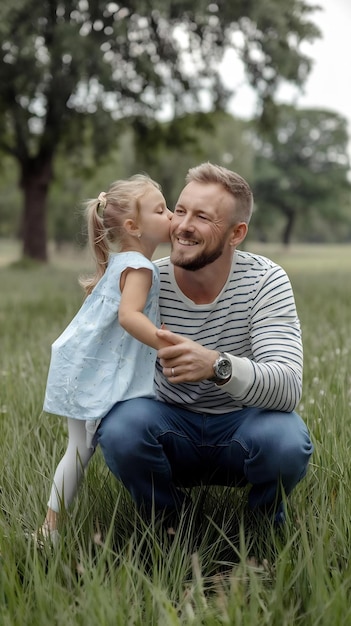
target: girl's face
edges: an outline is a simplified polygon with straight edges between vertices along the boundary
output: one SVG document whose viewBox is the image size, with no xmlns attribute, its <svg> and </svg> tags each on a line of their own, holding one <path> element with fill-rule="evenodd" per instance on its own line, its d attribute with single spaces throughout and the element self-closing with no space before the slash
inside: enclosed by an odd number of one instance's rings
<svg viewBox="0 0 351 626">
<path fill-rule="evenodd" d="M 139 213 L 138 222 L 143 241 L 147 239 L 151 242 L 157 245 L 160 243 L 166 243 L 170 241 L 170 222 L 173 214 L 167 207 L 165 199 L 161 192 L 155 187 L 150 187 L 139 200 L 140 209 Z"/>
</svg>

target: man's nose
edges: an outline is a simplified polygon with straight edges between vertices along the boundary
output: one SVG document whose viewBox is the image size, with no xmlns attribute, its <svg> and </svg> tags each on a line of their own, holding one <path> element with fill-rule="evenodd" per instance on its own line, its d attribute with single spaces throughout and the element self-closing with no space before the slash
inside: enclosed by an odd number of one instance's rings
<svg viewBox="0 0 351 626">
<path fill-rule="evenodd" d="M 181 219 L 180 218 L 179 227 L 183 230 L 192 230 L 194 226 L 193 222 L 193 218 L 191 214 L 189 213 L 187 213 L 183 215 Z"/>
</svg>

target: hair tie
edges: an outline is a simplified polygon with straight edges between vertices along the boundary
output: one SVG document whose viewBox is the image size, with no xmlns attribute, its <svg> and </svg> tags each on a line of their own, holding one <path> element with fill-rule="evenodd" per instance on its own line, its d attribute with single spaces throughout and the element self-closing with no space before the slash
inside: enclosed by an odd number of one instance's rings
<svg viewBox="0 0 351 626">
<path fill-rule="evenodd" d="M 98 201 L 96 209 L 99 216 L 100 217 L 102 218 L 103 216 L 104 210 L 106 207 L 107 202 L 106 197 L 106 192 L 101 192 L 98 197 Z"/>
</svg>

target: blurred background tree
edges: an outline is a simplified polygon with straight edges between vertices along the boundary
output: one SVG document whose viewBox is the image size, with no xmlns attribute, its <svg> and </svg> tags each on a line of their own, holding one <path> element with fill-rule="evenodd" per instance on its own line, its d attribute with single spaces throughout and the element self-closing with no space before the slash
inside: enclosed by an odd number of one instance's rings
<svg viewBox="0 0 351 626">
<path fill-rule="evenodd" d="M 275 129 L 254 136 L 253 141 L 256 152 L 253 189 L 256 200 L 256 211 L 252 234 L 256 234 L 257 238 L 266 241 L 279 238 L 285 246 L 290 243 L 294 234 L 298 232 L 300 241 L 310 242 L 323 241 L 350 241 L 351 229 L 350 219 L 351 187 L 348 177 L 350 165 L 347 153 L 348 139 L 346 120 L 335 112 L 321 110 L 299 110 L 289 105 L 280 105 L 276 111 Z M 281 234 L 277 236 L 277 228 L 281 228 Z"/>
<path fill-rule="evenodd" d="M 180 170 L 179 153 L 188 155 L 190 136 L 196 135 L 192 122 L 196 122 L 196 129 L 214 122 L 202 113 L 225 110 L 229 94 L 220 80 L 219 63 L 227 47 L 234 48 L 244 65 L 247 79 L 257 92 L 260 104 L 257 113 L 262 128 L 271 129 L 275 122 L 275 93 L 282 79 L 302 86 L 310 69 L 310 59 L 301 52 L 301 43 L 319 36 L 319 31 L 309 18 L 315 7 L 302 0 L 263 0 L 256 2 L 218 0 L 210 3 L 202 0 L 136 0 L 120 4 L 98 0 L 13 0 L 0 6 L 1 55 L 0 60 L 0 150 L 7 158 L 11 157 L 19 172 L 19 186 L 23 194 L 20 229 L 24 256 L 43 261 L 47 260 L 47 217 L 48 197 L 57 198 L 57 206 L 49 221 L 58 241 L 66 236 L 71 227 L 67 221 L 69 190 L 62 177 L 72 169 L 72 193 L 79 190 L 78 176 L 85 178 L 106 165 L 119 148 L 118 167 L 109 181 L 126 173 L 129 156 L 123 152 L 122 140 L 135 145 L 137 158 L 133 163 L 133 173 L 142 162 L 153 167 L 162 150 L 178 151 L 176 172 Z M 170 160 L 164 170 L 166 188 L 174 172 Z M 162 183 L 163 163 L 158 162 L 157 179 Z M 60 184 L 60 193 L 52 186 L 56 175 Z M 205 142 L 198 150 L 209 150 L 210 146 Z M 168 123 L 159 122 L 161 116 L 168 119 Z M 223 154 L 233 154 L 231 147 Z"/>
</svg>

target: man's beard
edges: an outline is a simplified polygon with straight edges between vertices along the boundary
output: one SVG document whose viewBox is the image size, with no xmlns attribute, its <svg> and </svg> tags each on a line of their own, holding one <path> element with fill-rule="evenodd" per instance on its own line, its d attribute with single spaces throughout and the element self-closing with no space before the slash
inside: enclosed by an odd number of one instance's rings
<svg viewBox="0 0 351 626">
<path fill-rule="evenodd" d="M 223 251 L 223 247 L 224 241 L 221 241 L 215 249 L 209 252 L 204 251 L 198 256 L 192 259 L 188 260 L 180 258 L 174 258 L 173 255 L 173 249 L 172 249 L 170 257 L 171 262 L 176 266 L 190 271 L 196 271 L 203 268 L 217 260 L 221 255 Z"/>
</svg>

